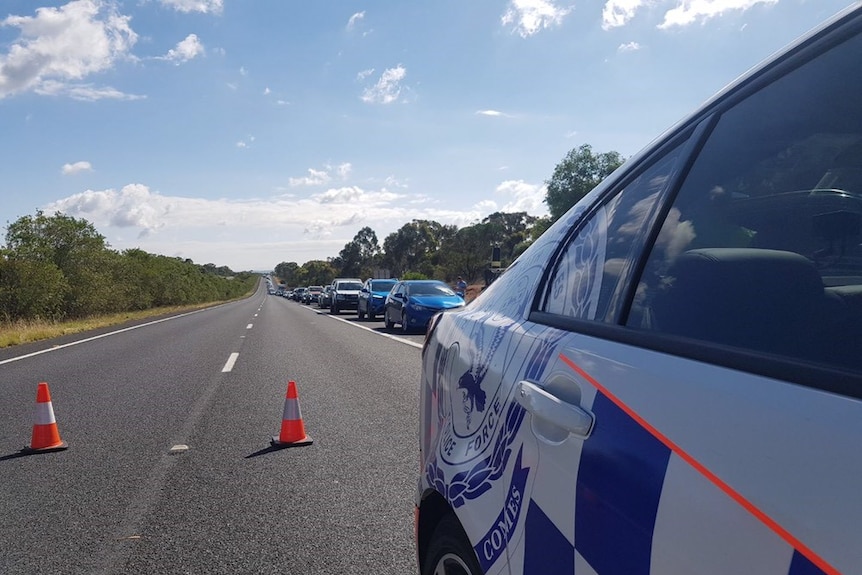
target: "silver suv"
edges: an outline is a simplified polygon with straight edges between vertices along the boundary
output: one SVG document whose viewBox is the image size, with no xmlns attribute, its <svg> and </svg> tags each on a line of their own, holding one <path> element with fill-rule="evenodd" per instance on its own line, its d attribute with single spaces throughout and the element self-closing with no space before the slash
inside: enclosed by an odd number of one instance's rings
<svg viewBox="0 0 862 575">
<path fill-rule="evenodd" d="M 362 280 L 355 278 L 337 278 L 331 283 L 330 302 L 330 314 L 339 314 L 341 310 L 348 309 L 356 310 L 358 306 L 358 297 L 363 284 Z"/>
</svg>

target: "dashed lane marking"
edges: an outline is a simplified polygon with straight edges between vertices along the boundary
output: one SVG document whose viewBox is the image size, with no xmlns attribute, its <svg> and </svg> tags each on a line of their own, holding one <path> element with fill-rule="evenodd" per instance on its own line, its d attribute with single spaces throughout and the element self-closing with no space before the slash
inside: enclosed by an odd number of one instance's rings
<svg viewBox="0 0 862 575">
<path fill-rule="evenodd" d="M 240 353 L 234 352 L 229 357 L 226 363 L 222 369 L 222 373 L 231 372 L 238 358 L 239 354 Z"/>
</svg>

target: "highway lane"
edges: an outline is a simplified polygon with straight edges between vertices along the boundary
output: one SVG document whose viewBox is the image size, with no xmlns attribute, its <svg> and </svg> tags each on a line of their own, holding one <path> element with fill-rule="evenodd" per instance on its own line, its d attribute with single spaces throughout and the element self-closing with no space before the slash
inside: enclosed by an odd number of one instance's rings
<svg viewBox="0 0 862 575">
<path fill-rule="evenodd" d="M 7 351 L 0 359 L 0 573 L 415 573 L 412 502 L 417 462 L 416 415 L 420 351 L 413 345 L 351 325 L 350 316 L 339 318 L 266 294 L 261 288 L 252 298 L 15 361 Z M 29 441 L 37 382 L 49 382 L 60 434 L 70 447 L 64 452 L 19 457 L 19 449 Z M 270 437 L 278 434 L 287 380 L 296 380 L 305 425 L 314 445 L 277 451 L 268 446 Z M 189 450 L 170 455 L 171 446 L 186 444 Z M 29 346 L 15 350 L 20 355 L 46 346 Z"/>
</svg>

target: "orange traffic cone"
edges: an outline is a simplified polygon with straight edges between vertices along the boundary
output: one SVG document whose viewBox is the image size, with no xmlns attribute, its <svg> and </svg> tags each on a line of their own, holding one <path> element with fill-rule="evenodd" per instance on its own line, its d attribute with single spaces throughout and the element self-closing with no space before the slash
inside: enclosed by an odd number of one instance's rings
<svg viewBox="0 0 862 575">
<path fill-rule="evenodd" d="M 38 384 L 34 422 L 30 447 L 24 449 L 29 452 L 39 452 L 56 451 L 66 449 L 68 446 L 60 437 L 53 410 L 48 384 L 43 382 Z"/>
<path fill-rule="evenodd" d="M 298 396 L 295 382 L 290 379 L 287 390 L 280 433 L 278 437 L 272 437 L 271 445 L 277 447 L 291 447 L 309 445 L 314 441 L 306 435 L 300 409 Z"/>
</svg>

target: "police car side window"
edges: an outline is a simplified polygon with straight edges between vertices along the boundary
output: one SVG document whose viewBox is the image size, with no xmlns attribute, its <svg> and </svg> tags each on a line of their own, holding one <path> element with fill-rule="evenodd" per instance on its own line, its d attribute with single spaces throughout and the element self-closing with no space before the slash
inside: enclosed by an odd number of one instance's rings
<svg viewBox="0 0 862 575">
<path fill-rule="evenodd" d="M 682 143 L 663 156 L 587 216 L 580 224 L 580 230 L 571 240 L 556 262 L 545 294 L 542 311 L 563 316 L 591 320 L 612 320 L 610 312 L 612 302 L 625 272 L 635 256 L 642 251 L 649 224 L 653 220 L 657 201 L 678 164 Z"/>
<path fill-rule="evenodd" d="M 857 372 L 862 371 L 862 74 L 862 35 L 821 54 L 724 111 L 703 146 L 666 217 L 646 265 L 628 323 L 632 327 L 804 361 Z"/>
</svg>

